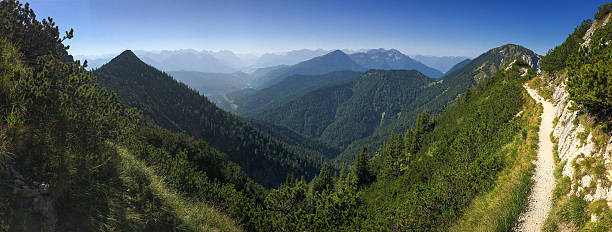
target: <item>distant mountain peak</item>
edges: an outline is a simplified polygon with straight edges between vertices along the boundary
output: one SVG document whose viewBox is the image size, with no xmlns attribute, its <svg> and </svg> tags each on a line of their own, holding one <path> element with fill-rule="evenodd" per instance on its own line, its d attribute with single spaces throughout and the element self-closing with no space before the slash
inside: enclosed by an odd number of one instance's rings
<svg viewBox="0 0 612 232">
<path fill-rule="evenodd" d="M 132 59 L 134 58 L 139 59 L 135 54 L 134 52 L 128 49 L 128 50 L 123 51 L 122 53 L 117 56 L 118 57 L 128 58 L 132 58 Z"/>
<path fill-rule="evenodd" d="M 377 49 L 371 49 L 366 51 L 365 53 L 370 54 L 383 53 L 387 53 L 397 55 L 405 55 L 399 51 L 395 49 L 391 49 L 379 48 Z"/>
<path fill-rule="evenodd" d="M 338 49 L 336 50 L 335 50 L 323 56 L 332 55 L 345 55 L 347 54 L 342 51 Z"/>
<path fill-rule="evenodd" d="M 128 49 L 124 51 L 120 54 L 113 58 L 113 59 L 103 66 L 112 65 L 110 66 L 127 64 L 134 65 L 148 65 L 142 61 L 135 53 Z"/>
<path fill-rule="evenodd" d="M 491 51 L 486 52 L 490 54 L 495 54 L 501 56 L 501 63 L 507 63 L 514 59 L 519 59 L 525 62 L 531 66 L 533 70 L 540 70 L 540 62 L 541 56 L 537 54 L 531 50 L 520 45 L 514 44 L 506 44 L 499 47 L 489 50 Z"/>
</svg>

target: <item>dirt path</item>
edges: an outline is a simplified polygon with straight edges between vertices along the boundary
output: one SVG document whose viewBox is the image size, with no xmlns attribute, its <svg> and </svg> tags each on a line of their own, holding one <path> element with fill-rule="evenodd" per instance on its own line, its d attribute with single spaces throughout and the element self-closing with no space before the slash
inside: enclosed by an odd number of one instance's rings
<svg viewBox="0 0 612 232">
<path fill-rule="evenodd" d="M 553 130 L 554 106 L 549 102 L 540 97 L 535 90 L 531 89 L 525 85 L 525 88 L 532 98 L 543 105 L 543 109 L 542 118 L 538 134 L 539 140 L 539 146 L 536 163 L 536 171 L 532 178 L 534 182 L 526 211 L 520 216 L 517 231 L 523 231 L 527 232 L 536 231 L 540 231 L 547 216 L 551 208 L 551 202 L 552 192 L 555 182 L 553 174 L 554 169 L 553 146 L 549 136 Z"/>
</svg>

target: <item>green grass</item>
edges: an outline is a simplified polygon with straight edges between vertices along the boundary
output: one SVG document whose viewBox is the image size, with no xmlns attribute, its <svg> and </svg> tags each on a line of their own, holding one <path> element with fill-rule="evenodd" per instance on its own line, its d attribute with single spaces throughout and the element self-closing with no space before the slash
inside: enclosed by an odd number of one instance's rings
<svg viewBox="0 0 612 232">
<path fill-rule="evenodd" d="M 588 204 L 585 200 L 579 197 L 573 195 L 561 205 L 559 212 L 560 219 L 566 222 L 571 222 L 575 226 L 582 227 L 588 219 L 586 215 L 586 208 Z"/>
<path fill-rule="evenodd" d="M 116 147 L 121 159 L 121 169 L 124 173 L 123 180 L 127 182 L 134 178 L 143 178 L 148 179 L 149 186 L 147 186 L 153 195 L 160 199 L 165 208 L 173 213 L 179 218 L 182 229 L 190 231 L 242 231 L 231 219 L 214 208 L 204 203 L 183 197 L 174 191 L 168 188 L 164 183 L 162 177 L 157 176 L 151 168 L 145 165 L 142 161 L 138 160 L 125 149 L 121 147 Z M 141 217 L 148 216 L 134 213 L 129 216 L 133 221 L 139 221 Z"/>
<path fill-rule="evenodd" d="M 531 178 L 535 166 L 530 162 L 536 158 L 538 138 L 537 135 L 540 123 L 539 116 L 542 111 L 541 105 L 536 105 L 535 101 L 528 96 L 525 97 L 530 100 L 524 106 L 524 112 L 521 119 L 525 129 L 521 132 L 520 136 L 516 136 L 512 142 L 503 147 L 502 152 L 508 157 L 509 165 L 500 172 L 495 183 L 495 187 L 490 191 L 476 197 L 472 202 L 464 214 L 449 231 L 509 231 L 526 205 L 527 200 L 532 182 Z"/>
</svg>

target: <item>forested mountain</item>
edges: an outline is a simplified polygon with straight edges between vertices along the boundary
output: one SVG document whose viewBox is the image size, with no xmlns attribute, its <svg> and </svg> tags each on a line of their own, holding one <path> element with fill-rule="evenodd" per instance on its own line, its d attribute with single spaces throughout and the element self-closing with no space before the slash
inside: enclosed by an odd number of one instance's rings
<svg viewBox="0 0 612 232">
<path fill-rule="evenodd" d="M 368 69 L 397 70 L 401 69 L 404 70 L 416 70 L 432 78 L 439 78 L 444 75 L 441 71 L 437 70 L 412 59 L 409 57 L 394 49 L 387 50 L 380 48 L 382 49 L 373 49 L 366 52 L 359 52 L 351 54 L 350 57 L 358 64 Z"/>
<path fill-rule="evenodd" d="M 383 78 L 387 75 L 394 77 L 416 75 L 415 72 L 399 71 L 384 71 L 380 70 L 363 75 L 355 80 L 370 80 L 371 82 L 360 82 L 354 81 L 315 89 L 279 106 L 274 107 L 254 115 L 255 118 L 286 126 L 295 131 L 333 145 L 347 148 L 338 159 L 343 162 L 349 162 L 363 145 L 375 149 L 381 145 L 389 133 L 400 133 L 410 128 L 419 113 L 426 110 L 434 114 L 439 114 L 458 96 L 474 85 L 479 81 L 486 79 L 516 58 L 523 60 L 535 69 L 539 69 L 539 57 L 531 51 L 520 46 L 510 44 L 493 49 L 470 61 L 464 61 L 457 70 L 450 73 L 440 80 L 432 80 L 416 85 L 408 82 L 400 84 L 393 82 L 394 78 Z M 366 79 L 367 75 L 379 76 L 379 79 Z M 356 82 L 367 87 L 355 87 Z M 359 93 L 355 95 L 359 91 L 363 91 L 363 98 Z M 367 101 L 362 99 L 371 99 Z"/>
<path fill-rule="evenodd" d="M 389 133 L 400 133 L 408 129 L 414 122 L 417 116 L 420 112 L 427 111 L 433 114 L 438 114 L 444 111 L 459 95 L 463 94 L 471 87 L 475 85 L 480 81 L 485 80 L 504 67 L 515 59 L 519 59 L 526 63 L 534 70 L 540 69 L 540 57 L 532 51 L 521 46 L 512 44 L 508 44 L 490 50 L 466 64 L 461 68 L 443 77 L 438 84 L 432 86 L 422 93 L 422 95 L 415 98 L 422 102 L 412 105 L 417 107 L 402 112 L 402 116 L 395 120 L 389 120 L 388 123 L 382 125 L 370 136 L 364 139 L 356 141 L 344 151 L 338 159 L 344 162 L 349 162 L 362 146 L 376 148 L 382 145 L 382 142 Z"/>
<path fill-rule="evenodd" d="M 185 85 L 176 81 L 166 74 L 146 64 L 128 50 L 93 72 L 102 86 L 117 93 L 118 100 L 127 106 L 143 110 L 145 118 L 150 119 L 161 126 L 176 131 L 180 131 L 204 140 L 214 147 L 227 154 L 231 160 L 237 163 L 247 174 L 258 182 L 267 186 L 274 186 L 284 181 L 286 176 L 292 173 L 297 176 L 312 177 L 319 168 L 322 159 L 320 154 L 289 146 L 278 141 L 250 126 L 240 119 L 220 109 L 199 94 Z"/>
<path fill-rule="evenodd" d="M 209 73 L 193 71 L 169 71 L 167 73 L 179 81 L 186 84 L 191 88 L 197 90 L 200 94 L 208 96 L 215 95 L 220 95 L 240 90 L 247 86 L 248 78 L 247 76 L 240 76 L 240 73 L 234 73 L 230 74 L 222 73 Z"/>
<path fill-rule="evenodd" d="M 289 65 L 278 65 L 276 66 L 271 66 L 260 68 L 255 69 L 250 75 L 254 81 L 261 78 L 270 72 L 275 70 L 289 67 Z"/>
<path fill-rule="evenodd" d="M 294 98 L 298 97 L 311 90 L 319 88 L 329 84 L 342 82 L 356 77 L 362 73 L 351 71 L 337 71 L 319 75 L 295 75 L 287 77 L 278 83 L 267 88 L 254 91 L 245 90 L 234 93 L 227 97 L 231 99 L 235 107 L 231 109 L 226 109 L 246 116 L 253 115 L 263 111 L 287 102 Z"/>
<path fill-rule="evenodd" d="M 435 81 L 414 70 L 395 70 L 391 71 L 379 70 L 371 70 L 350 81 L 324 87 L 307 93 L 302 96 L 273 109 L 264 111 L 253 117 L 286 126 L 305 135 L 317 138 L 336 146 L 345 147 L 353 141 L 368 136 L 377 128 L 390 118 L 401 117 L 401 112 L 410 109 L 415 108 L 420 100 L 415 98 L 433 85 Z"/>
<path fill-rule="evenodd" d="M 503 169 L 515 165 L 514 154 L 527 155 L 512 143 L 519 144 L 525 143 L 527 139 L 525 128 L 533 116 L 538 117 L 535 112 L 517 118 L 518 111 L 530 109 L 535 110 L 522 85 L 530 76 L 519 76 L 519 69 L 526 66 L 516 65 L 511 70 L 498 72 L 490 78 L 481 82 L 471 90 L 471 94 L 460 97 L 453 106 L 435 118 L 426 113 L 420 114 L 414 126 L 406 132 L 391 136 L 377 155 L 364 165 L 372 171 L 363 174 L 365 187 L 361 192 L 364 200 L 368 230 L 409 231 L 421 230 L 426 231 L 448 230 L 471 202 L 474 197 L 482 191 L 488 191 L 495 185 L 496 175 Z M 495 217 L 509 221 L 488 221 L 487 224 L 500 225 L 502 231 L 508 230 L 519 216 L 521 203 L 511 205 L 520 208 L 497 213 Z M 525 178 L 521 184 L 523 193 L 529 179 Z"/>
<path fill-rule="evenodd" d="M 336 50 L 327 54 L 307 60 L 291 66 L 278 69 L 269 72 L 261 78 L 255 80 L 253 84 L 254 87 L 260 89 L 271 86 L 290 76 L 298 74 L 309 75 L 316 75 L 323 74 L 335 71 L 364 71 L 365 68 L 355 63 L 350 57 L 340 50 Z"/>
<path fill-rule="evenodd" d="M 251 119 L 248 120 L 249 124 L 263 132 L 264 132 L 284 143 L 291 145 L 318 152 L 318 153 L 322 154 L 328 158 L 333 158 L 340 154 L 343 150 L 342 148 L 324 143 L 318 140 L 305 136 L 290 129 L 286 127 L 271 123 L 260 120 Z"/>
</svg>

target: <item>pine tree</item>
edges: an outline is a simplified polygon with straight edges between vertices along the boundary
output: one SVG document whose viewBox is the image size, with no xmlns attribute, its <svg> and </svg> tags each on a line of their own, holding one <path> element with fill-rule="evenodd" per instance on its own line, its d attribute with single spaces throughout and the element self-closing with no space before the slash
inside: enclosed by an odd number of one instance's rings
<svg viewBox="0 0 612 232">
<path fill-rule="evenodd" d="M 362 186 L 367 185 L 373 181 L 373 176 L 370 170 L 369 160 L 370 156 L 367 152 L 366 148 L 364 146 L 361 151 L 357 156 L 355 160 L 353 165 L 354 167 L 354 174 L 356 177 L 357 186 L 361 187 Z"/>
<path fill-rule="evenodd" d="M 316 192 L 320 192 L 326 190 L 333 189 L 333 182 L 331 170 L 327 164 L 324 164 L 321 169 L 319 174 L 314 181 L 313 186 L 313 191 Z"/>
</svg>

